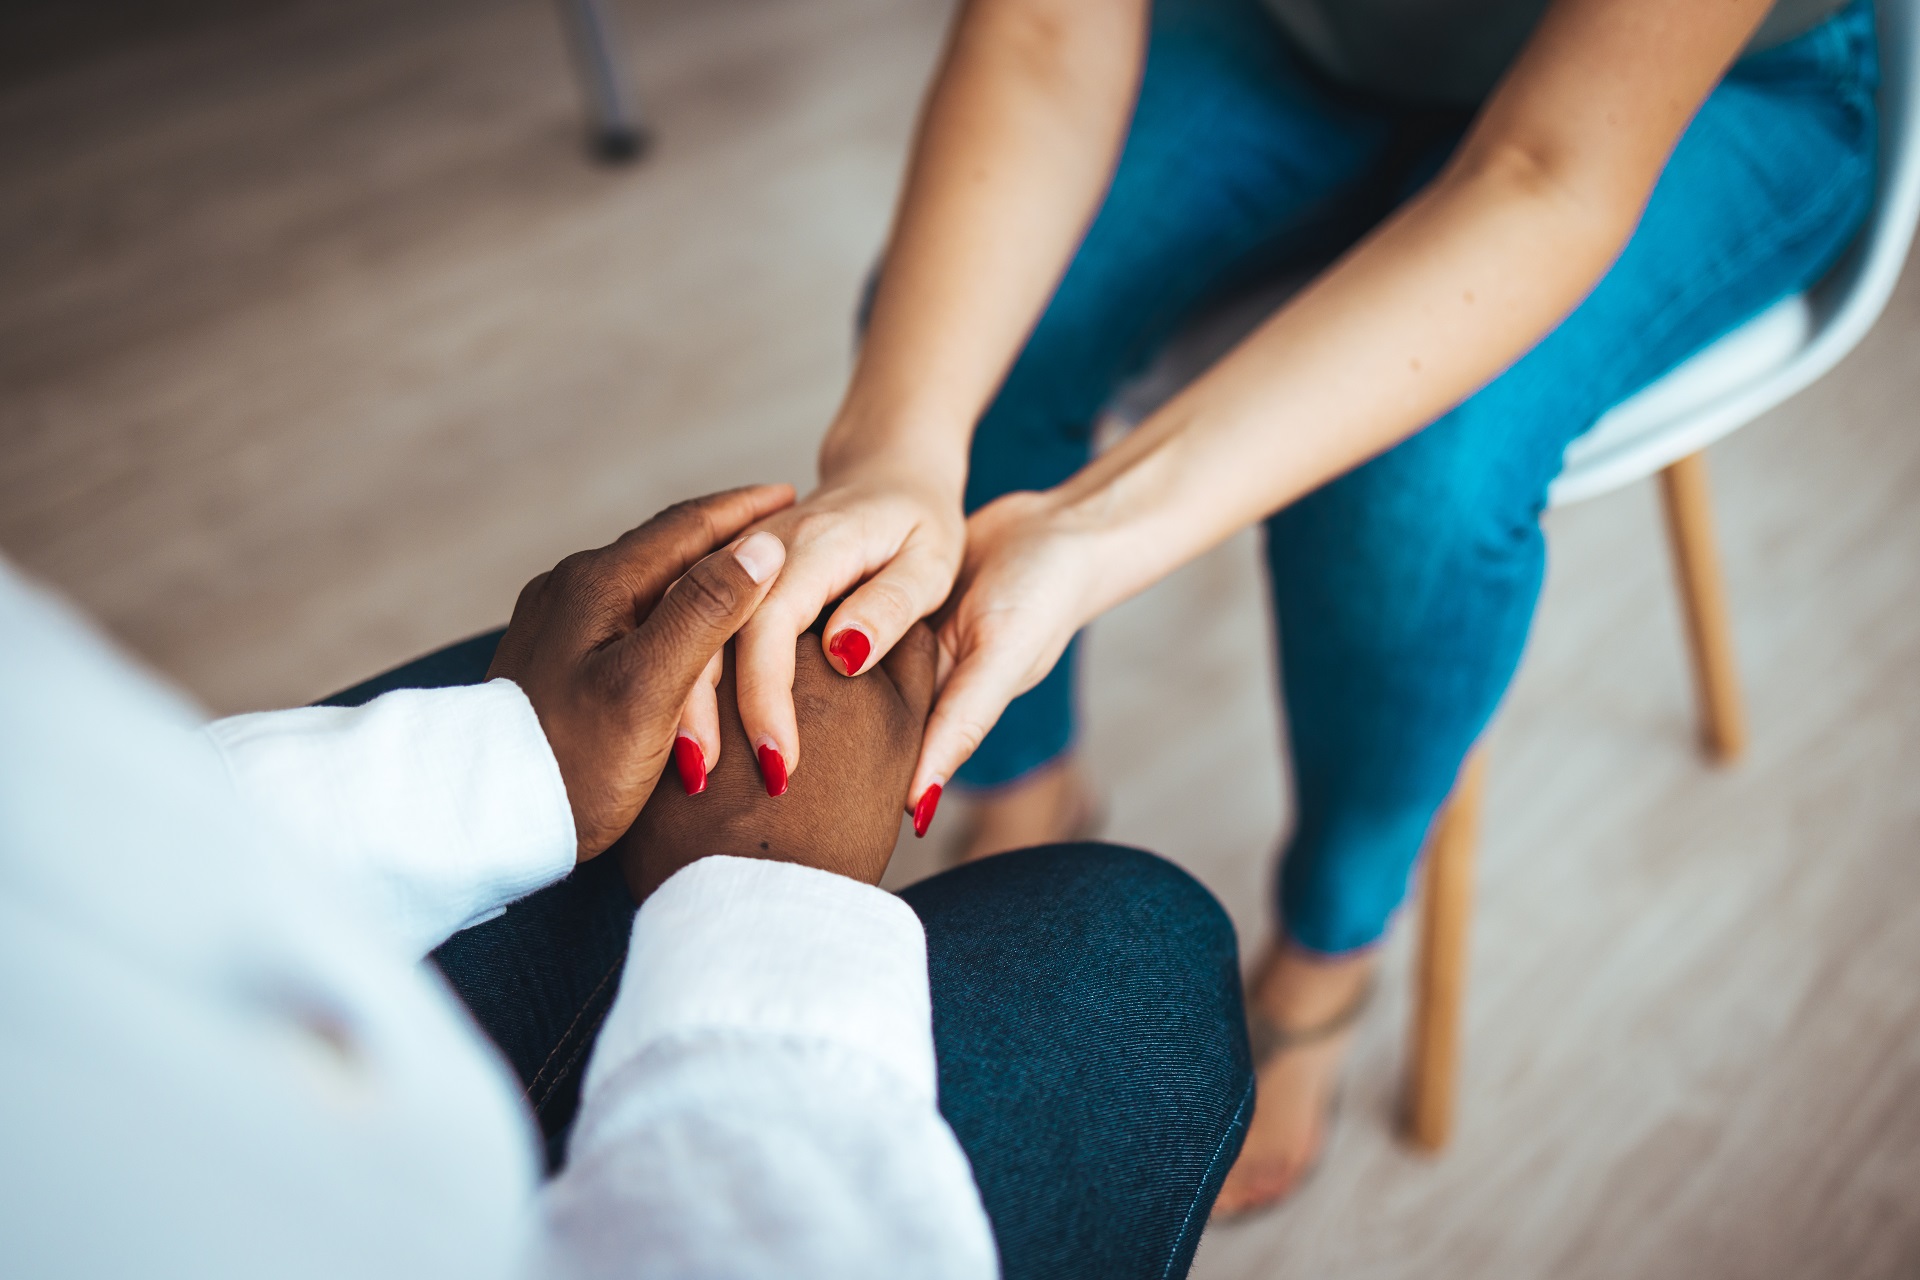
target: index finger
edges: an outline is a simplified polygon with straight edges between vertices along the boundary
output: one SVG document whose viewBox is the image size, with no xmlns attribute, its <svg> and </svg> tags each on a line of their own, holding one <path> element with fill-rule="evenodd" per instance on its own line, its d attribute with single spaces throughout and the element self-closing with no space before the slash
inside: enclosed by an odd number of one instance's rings
<svg viewBox="0 0 1920 1280">
<path fill-rule="evenodd" d="M 1015 696 L 1024 691 L 1026 672 L 998 646 L 978 646 L 958 658 L 929 716 L 906 802 L 912 816 L 916 836 L 924 836 L 933 817 L 945 785 L 972 754 Z M 944 635 L 941 640 L 940 666 L 952 661 Z"/>
<path fill-rule="evenodd" d="M 738 634 L 735 645 L 736 700 L 744 731 L 761 767 L 769 795 L 781 795 L 791 772 L 798 768 L 802 752 L 792 698 L 796 642 L 828 602 L 858 576 L 862 568 L 857 542 L 844 534 L 810 535 L 804 524 L 796 532 L 785 569 L 757 611 Z"/>
</svg>

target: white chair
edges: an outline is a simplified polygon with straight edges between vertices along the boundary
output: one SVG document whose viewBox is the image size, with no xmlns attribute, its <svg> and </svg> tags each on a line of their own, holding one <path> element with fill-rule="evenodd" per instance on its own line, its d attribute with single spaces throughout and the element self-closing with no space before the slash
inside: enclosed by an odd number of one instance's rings
<svg viewBox="0 0 1920 1280">
<path fill-rule="evenodd" d="M 1659 473 L 1698 690 L 1703 742 L 1711 758 L 1730 762 L 1744 748 L 1744 717 L 1712 525 L 1704 458 L 1706 447 L 1792 396 L 1828 372 L 1859 342 L 1881 314 L 1900 274 L 1920 210 L 1920 0 L 1878 0 L 1882 72 L 1880 169 L 1874 210 L 1855 244 L 1823 281 L 1806 293 L 1781 301 L 1605 415 L 1566 451 L 1563 472 L 1549 490 L 1550 506 L 1566 506 Z M 1451 1135 L 1465 983 L 1474 857 L 1484 765 L 1476 750 L 1433 828 L 1423 876 L 1406 1104 L 1409 1140 L 1422 1149 L 1439 1150 Z M 1247 333 L 1298 287 L 1298 278 L 1273 283 L 1197 322 L 1173 342 L 1149 372 L 1120 393 L 1108 414 L 1121 423 L 1137 422 Z"/>
<path fill-rule="evenodd" d="M 1880 316 L 1901 274 L 1920 208 L 1920 0 L 1879 0 L 1878 13 L 1882 69 L 1880 167 L 1874 210 L 1856 243 L 1823 281 L 1806 293 L 1783 300 L 1616 408 L 1567 449 L 1563 473 L 1550 488 L 1550 505 L 1566 506 L 1659 473 L 1696 680 L 1704 748 L 1714 760 L 1731 761 L 1743 750 L 1745 733 L 1739 683 L 1713 536 L 1704 449 L 1826 375 L 1860 341 Z M 1439 1150 L 1452 1133 L 1465 979 L 1474 857 L 1484 767 L 1478 751 L 1464 768 L 1449 803 L 1434 825 L 1423 880 L 1411 1050 L 1407 1080 L 1408 1137 L 1423 1150 Z"/>
</svg>

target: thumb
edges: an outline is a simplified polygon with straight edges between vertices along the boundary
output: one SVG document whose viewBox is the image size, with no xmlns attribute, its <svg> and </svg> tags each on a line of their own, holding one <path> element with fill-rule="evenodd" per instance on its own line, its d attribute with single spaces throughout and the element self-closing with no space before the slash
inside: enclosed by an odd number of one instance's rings
<svg viewBox="0 0 1920 1280">
<path fill-rule="evenodd" d="M 679 578 L 638 627 L 610 646 L 606 657 L 620 669 L 620 686 L 633 690 L 645 715 L 676 723 L 691 689 L 714 656 L 752 615 L 777 578 L 786 556 L 784 544 L 771 532 L 759 531 L 704 557 Z"/>
</svg>

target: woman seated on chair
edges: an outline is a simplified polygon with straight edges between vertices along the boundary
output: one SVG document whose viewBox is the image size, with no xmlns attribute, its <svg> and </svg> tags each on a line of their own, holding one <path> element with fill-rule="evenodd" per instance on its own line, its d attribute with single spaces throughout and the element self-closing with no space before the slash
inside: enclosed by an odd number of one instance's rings
<svg viewBox="0 0 1920 1280">
<path fill-rule="evenodd" d="M 739 710 L 771 791 L 804 760 L 790 700 L 794 640 L 832 599 L 825 649 L 848 676 L 870 669 L 919 617 L 937 611 L 946 681 L 905 800 L 923 833 L 949 780 L 982 792 L 971 856 L 1081 834 L 1095 789 L 1074 762 L 1073 637 L 1091 619 L 1244 528 L 1263 523 L 1290 740 L 1297 816 L 1278 871 L 1279 942 L 1257 962 L 1248 1002 L 1260 1052 L 1258 1113 L 1220 1202 L 1230 1212 L 1283 1199 L 1320 1152 L 1345 1039 L 1428 828 L 1516 668 L 1544 574 L 1540 512 L 1567 445 L 1616 404 L 1751 316 L 1821 277 L 1861 224 L 1872 195 L 1875 137 L 1875 24 L 1868 0 L 1162 0 L 973 0 L 963 5 L 926 104 L 853 381 L 821 448 L 819 489 L 768 523 L 791 547 L 787 571 L 739 640 Z M 1281 264 L 1337 254 L 1329 268 L 1123 441 L 1090 462 L 1090 431 L 1108 397 L 1202 304 Z M 712 701 L 690 703 L 683 732 L 707 741 Z"/>
</svg>

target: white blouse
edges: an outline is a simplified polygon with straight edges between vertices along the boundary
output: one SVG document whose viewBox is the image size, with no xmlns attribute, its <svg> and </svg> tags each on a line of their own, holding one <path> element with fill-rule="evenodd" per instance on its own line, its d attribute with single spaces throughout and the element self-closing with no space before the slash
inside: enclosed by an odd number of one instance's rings
<svg viewBox="0 0 1920 1280">
<path fill-rule="evenodd" d="M 638 912 L 623 984 L 592 1054 L 565 1172 L 541 1184 L 533 1125 L 510 1071 L 421 956 L 445 937 L 569 871 L 575 840 L 562 780 L 530 706 L 515 684 L 390 694 L 360 709 L 309 709 L 239 716 L 211 724 L 0 560 L 0 1171 L 0 1275 L 257 1277 L 758 1276 L 988 1277 L 997 1274 L 996 1248 L 965 1156 L 938 1111 L 923 931 L 910 909 L 882 890 L 795 865 L 710 856 L 675 875 Z"/>
</svg>

